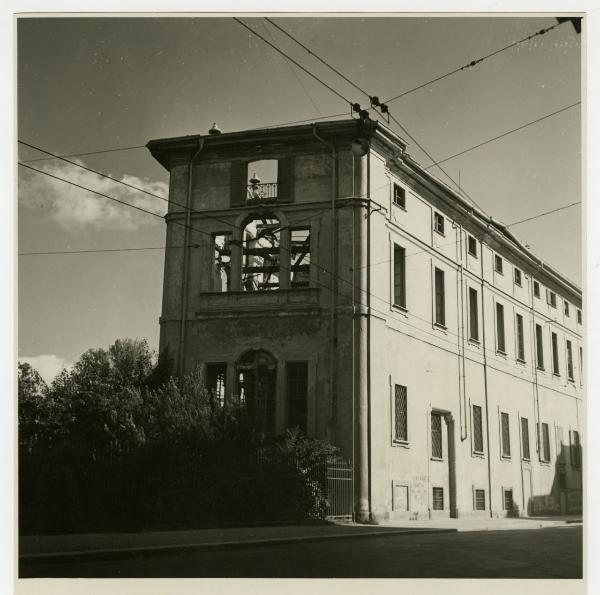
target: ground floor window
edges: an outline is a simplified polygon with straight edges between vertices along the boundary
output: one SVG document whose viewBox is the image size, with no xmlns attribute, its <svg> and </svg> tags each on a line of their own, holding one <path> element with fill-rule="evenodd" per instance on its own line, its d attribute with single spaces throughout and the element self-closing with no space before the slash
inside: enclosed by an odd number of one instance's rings
<svg viewBox="0 0 600 595">
<path fill-rule="evenodd" d="M 443 457 L 442 426 L 442 418 L 441 414 L 437 413 L 431 413 L 431 435 L 432 453 L 432 457 L 438 459 L 442 459 Z"/>
<path fill-rule="evenodd" d="M 476 489 L 475 492 L 475 500 L 474 498 L 475 506 L 475 510 L 484 510 L 486 509 L 485 502 L 485 490 L 481 489 Z"/>
<path fill-rule="evenodd" d="M 504 509 L 508 511 L 514 510 L 513 509 L 513 490 L 511 489 L 505 489 L 504 492 L 504 498 L 503 496 L 504 504 Z"/>
<path fill-rule="evenodd" d="M 288 362 L 286 367 L 287 387 L 287 411 L 288 427 L 292 428 L 299 427 L 305 434 L 307 430 L 307 404 L 308 382 L 308 362 L 302 361 L 300 362 Z"/>
<path fill-rule="evenodd" d="M 444 510 L 444 491 L 442 487 L 433 487 L 432 506 L 434 510 Z"/>
<path fill-rule="evenodd" d="M 206 363 L 206 388 L 211 395 L 215 398 L 220 405 L 224 405 L 225 397 L 226 380 L 227 370 L 227 363 Z"/>
</svg>

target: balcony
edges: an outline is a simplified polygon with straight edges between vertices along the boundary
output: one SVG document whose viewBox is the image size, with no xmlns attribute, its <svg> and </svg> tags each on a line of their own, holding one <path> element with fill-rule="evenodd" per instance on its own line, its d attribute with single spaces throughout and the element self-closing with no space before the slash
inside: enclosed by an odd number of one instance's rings
<svg viewBox="0 0 600 595">
<path fill-rule="evenodd" d="M 277 199 L 277 190 L 278 185 L 276 182 L 266 183 L 259 183 L 255 182 L 251 179 L 251 183 L 247 185 L 246 196 L 247 203 L 256 203 L 275 202 Z"/>
</svg>

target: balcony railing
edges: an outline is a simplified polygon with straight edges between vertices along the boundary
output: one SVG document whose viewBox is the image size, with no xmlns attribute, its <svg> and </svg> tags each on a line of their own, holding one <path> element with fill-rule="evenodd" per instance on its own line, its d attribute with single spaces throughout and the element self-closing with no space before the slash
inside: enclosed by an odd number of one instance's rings
<svg viewBox="0 0 600 595">
<path fill-rule="evenodd" d="M 247 201 L 255 201 L 260 202 L 269 201 L 273 201 L 277 199 L 277 188 L 278 184 L 276 183 L 267 183 L 251 184 L 247 185 Z"/>
</svg>

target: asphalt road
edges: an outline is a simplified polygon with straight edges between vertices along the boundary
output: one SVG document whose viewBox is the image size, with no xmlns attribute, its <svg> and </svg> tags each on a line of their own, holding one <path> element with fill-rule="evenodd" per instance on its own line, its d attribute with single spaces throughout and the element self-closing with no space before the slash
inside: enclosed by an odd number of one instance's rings
<svg viewBox="0 0 600 595">
<path fill-rule="evenodd" d="M 396 535 L 255 546 L 232 549 L 228 548 L 165 554 L 139 555 L 125 559 L 52 563 L 35 563 L 21 566 L 20 577 L 92 577 L 133 578 L 152 577 L 175 578 L 181 577 L 276 578 L 574 578 L 582 577 L 582 526 L 565 527 L 528 530 Z"/>
</svg>

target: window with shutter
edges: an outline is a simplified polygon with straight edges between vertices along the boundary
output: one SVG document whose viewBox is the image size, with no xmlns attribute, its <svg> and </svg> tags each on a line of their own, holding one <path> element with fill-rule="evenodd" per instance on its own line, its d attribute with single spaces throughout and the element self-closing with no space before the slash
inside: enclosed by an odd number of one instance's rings
<svg viewBox="0 0 600 595">
<path fill-rule="evenodd" d="M 509 417 L 508 413 L 502 412 L 501 415 L 501 432 L 502 452 L 502 456 L 507 458 L 511 456 L 510 435 L 509 421 Z"/>
<path fill-rule="evenodd" d="M 530 445 L 529 438 L 528 419 L 521 417 L 521 428 L 522 450 L 522 456 L 524 460 L 530 460 Z"/>
<path fill-rule="evenodd" d="M 484 450 L 483 437 L 482 410 L 481 406 L 473 405 L 472 409 L 473 419 L 473 448 L 476 453 L 483 453 Z"/>
<path fill-rule="evenodd" d="M 435 268 L 434 278 L 435 290 L 435 323 L 441 326 L 445 326 L 445 286 L 444 271 L 437 268 Z"/>
<path fill-rule="evenodd" d="M 405 257 L 405 249 L 397 244 L 394 244 L 394 257 L 393 261 L 394 269 L 394 305 L 404 308 L 406 308 L 406 280 Z"/>
<path fill-rule="evenodd" d="M 432 457 L 438 459 L 442 459 L 443 457 L 442 426 L 442 418 L 441 414 L 435 413 L 431 413 L 431 433 L 432 453 Z"/>
<path fill-rule="evenodd" d="M 405 386 L 395 385 L 394 402 L 394 441 L 405 442 L 408 440 L 407 436 L 407 389 Z"/>
</svg>

